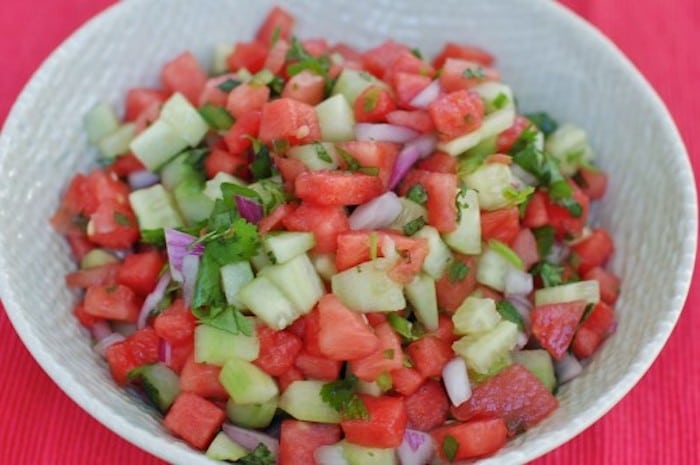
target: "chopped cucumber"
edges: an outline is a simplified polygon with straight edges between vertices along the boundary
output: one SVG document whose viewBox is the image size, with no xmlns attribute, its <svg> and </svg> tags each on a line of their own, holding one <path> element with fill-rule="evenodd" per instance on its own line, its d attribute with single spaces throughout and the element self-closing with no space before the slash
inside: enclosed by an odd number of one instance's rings
<svg viewBox="0 0 700 465">
<path fill-rule="evenodd" d="M 496 309 L 496 305 L 494 300 L 490 298 L 479 298 L 470 296 L 460 305 L 452 317 L 455 334 L 462 335 L 473 334 L 485 332 L 492 330 L 500 322 L 501 317 Z"/>
<path fill-rule="evenodd" d="M 459 155 L 476 146 L 482 141 L 494 136 L 504 131 L 513 125 L 515 118 L 515 109 L 511 107 L 506 107 L 485 116 L 479 129 L 446 142 L 442 142 L 438 144 L 438 149 L 453 156 Z"/>
<path fill-rule="evenodd" d="M 262 270 L 266 267 L 272 265 L 272 262 L 266 253 L 260 248 L 258 252 L 255 256 L 251 257 L 250 261 L 253 268 L 256 272 L 260 272 Z"/>
<path fill-rule="evenodd" d="M 143 365 L 133 370 L 129 374 L 129 378 L 132 379 L 138 378 L 149 400 L 162 412 L 167 411 L 180 393 L 180 387 L 178 375 L 165 365 L 160 362 L 155 364 Z"/>
<path fill-rule="evenodd" d="M 338 443 L 330 445 L 325 445 L 318 447 L 314 453 L 315 464 L 320 465 L 349 465 L 343 454 L 343 448 L 341 443 Z"/>
<path fill-rule="evenodd" d="M 91 250 L 84 255 L 80 262 L 80 268 L 85 269 L 97 267 L 112 263 L 116 263 L 120 260 L 112 253 L 104 249 L 97 248 Z"/>
<path fill-rule="evenodd" d="M 357 392 L 360 393 L 369 395 L 374 397 L 378 397 L 382 395 L 384 391 L 382 389 L 379 385 L 377 381 L 368 382 L 370 381 L 359 380 L 357 384 Z"/>
<path fill-rule="evenodd" d="M 340 94 L 344 96 L 348 103 L 352 106 L 359 95 L 369 86 L 379 84 L 384 85 L 383 83 L 369 73 L 364 71 L 361 71 L 345 68 L 339 76 L 332 90 L 332 95 L 336 95 Z"/>
<path fill-rule="evenodd" d="M 386 270 L 393 264 L 385 259 L 378 259 L 355 266 L 339 273 L 332 277 L 331 284 L 332 292 L 349 308 L 358 312 L 384 312 L 400 310 L 405 308 L 406 304 L 401 285 L 389 277 Z"/>
<path fill-rule="evenodd" d="M 434 279 L 423 273 L 416 276 L 412 282 L 405 287 L 404 291 L 408 300 L 414 308 L 414 313 L 419 322 L 429 331 L 435 331 L 438 327 L 438 310 L 435 283 Z"/>
<path fill-rule="evenodd" d="M 241 288 L 251 282 L 255 278 L 249 261 L 240 261 L 222 266 L 220 270 L 222 283 L 227 302 L 239 308 L 243 308 L 246 306 L 238 298 L 238 294 Z"/>
<path fill-rule="evenodd" d="M 353 109 L 346 99 L 341 95 L 335 95 L 316 105 L 315 109 L 318 119 L 321 131 L 321 140 L 335 142 L 354 140 L 354 135 L 353 128 L 355 123 Z"/>
<path fill-rule="evenodd" d="M 341 419 L 341 414 L 332 407 L 321 398 L 321 390 L 325 383 L 317 380 L 293 381 L 282 394 L 280 398 L 279 407 L 298 420 L 325 423 L 340 423 Z"/>
<path fill-rule="evenodd" d="M 275 263 L 280 264 L 286 262 L 299 255 L 304 254 L 315 246 L 315 237 L 313 233 L 309 232 L 272 232 L 265 235 L 262 242 L 263 248 Z"/>
<path fill-rule="evenodd" d="M 277 287 L 293 306 L 297 314 L 300 315 L 308 313 L 325 293 L 325 288 L 320 278 L 316 272 L 310 260 L 306 254 L 302 254 L 282 264 L 269 266 L 261 271 L 260 274 L 268 279 Z"/>
<path fill-rule="evenodd" d="M 259 318 L 271 328 L 279 330 L 283 329 L 293 322 L 299 315 L 291 301 L 275 285 L 267 276 L 259 276 L 238 291 L 238 299 Z"/>
<path fill-rule="evenodd" d="M 186 179 L 176 186 L 173 191 L 173 195 L 179 210 L 182 214 L 187 223 L 192 224 L 207 219 L 210 215 L 214 207 L 214 201 L 204 194 L 203 190 L 203 186 L 199 180 L 195 179 Z"/>
<path fill-rule="evenodd" d="M 516 351 L 512 353 L 512 358 L 514 362 L 522 365 L 526 368 L 542 382 L 550 391 L 554 391 L 557 386 L 557 380 L 555 375 L 553 362 L 549 353 L 545 350 L 541 349 L 531 350 Z"/>
<path fill-rule="evenodd" d="M 200 143 L 208 131 L 208 125 L 194 106 L 180 93 L 176 92 L 166 101 L 162 107 L 159 119 L 163 121 L 173 128 L 180 137 L 186 141 L 190 146 L 195 147 Z"/>
<path fill-rule="evenodd" d="M 475 190 L 478 194 L 479 207 L 484 210 L 490 211 L 500 209 L 510 205 L 510 201 L 504 194 L 507 188 L 511 187 L 514 180 L 512 173 L 509 166 L 501 163 L 487 163 L 482 165 L 473 172 L 462 176 L 462 180 L 468 188 Z"/>
<path fill-rule="evenodd" d="M 134 154 L 143 164 L 148 169 L 152 171 L 156 171 L 173 157 L 188 146 L 188 142 L 177 133 L 177 131 L 168 124 L 159 119 L 157 120 L 132 140 L 129 147 Z"/>
<path fill-rule="evenodd" d="M 170 195 L 160 183 L 144 189 L 135 190 L 129 194 L 129 202 L 136 216 L 141 230 L 147 230 L 163 228 L 175 228 L 183 225 L 183 220 L 178 212 Z"/>
<path fill-rule="evenodd" d="M 96 143 L 104 159 L 112 159 L 129 151 L 129 145 L 134 138 L 135 132 L 135 124 L 131 123 L 126 123 L 122 125 L 115 131 L 105 136 Z"/>
<path fill-rule="evenodd" d="M 233 358 L 226 361 L 219 375 L 219 380 L 234 402 L 241 404 L 261 404 L 267 402 L 276 397 L 279 393 L 277 385 L 273 378 L 259 368 L 248 361 Z"/>
<path fill-rule="evenodd" d="M 338 273 L 335 263 L 335 254 L 329 253 L 331 254 L 314 254 L 310 257 L 313 265 L 316 271 L 321 277 L 325 281 L 330 281 L 333 276 Z"/>
<path fill-rule="evenodd" d="M 461 339 L 455 342 L 452 347 L 455 352 L 464 358 L 469 368 L 480 374 L 488 373 L 492 371 L 492 367 L 504 358 L 508 356 L 509 352 L 515 347 L 518 339 L 518 330 L 517 325 L 509 321 L 501 320 L 494 329 L 475 338 L 468 336 L 466 342 Z"/>
<path fill-rule="evenodd" d="M 460 191 L 457 203 L 460 213 L 457 227 L 454 231 L 443 234 L 443 240 L 452 249 L 463 254 L 477 255 L 481 253 L 481 237 L 480 206 L 477 192 L 471 189 L 465 189 Z"/>
<path fill-rule="evenodd" d="M 598 280 L 587 280 L 546 288 L 536 290 L 534 296 L 535 306 L 558 303 L 562 303 L 582 300 L 588 303 L 595 304 L 600 301 L 600 292 Z"/>
<path fill-rule="evenodd" d="M 485 113 L 489 114 L 504 108 L 514 108 L 515 102 L 514 103 L 513 93 L 510 87 L 504 84 L 497 82 L 489 81 L 476 86 L 471 90 L 480 95 L 484 103 Z"/>
<path fill-rule="evenodd" d="M 245 182 L 236 177 L 224 172 L 219 172 L 212 178 L 206 181 L 204 190 L 204 194 L 212 200 L 222 199 L 221 185 L 227 183 L 244 186 Z"/>
<path fill-rule="evenodd" d="M 117 131 L 120 125 L 119 120 L 112 106 L 104 102 L 96 105 L 89 110 L 85 115 L 83 119 L 83 125 L 89 141 L 94 144 L 109 135 Z"/>
<path fill-rule="evenodd" d="M 228 360 L 235 358 L 247 361 L 253 361 L 259 356 L 260 346 L 257 336 L 248 336 L 241 334 L 233 334 L 227 331 L 212 327 L 205 324 L 201 324 L 196 327 L 194 334 L 194 358 L 197 363 L 206 363 L 214 365 L 221 366 Z"/>
<path fill-rule="evenodd" d="M 238 404 L 229 399 L 226 405 L 226 412 L 230 421 L 237 425 L 247 428 L 266 428 L 271 423 L 276 411 L 279 399 L 275 397 L 266 402 L 258 404 Z"/>
<path fill-rule="evenodd" d="M 427 239 L 428 243 L 428 253 L 423 263 L 422 269 L 431 277 L 436 280 L 440 279 L 446 268 L 453 258 L 452 254 L 447 246 L 442 240 L 438 231 L 433 226 L 425 226 L 415 234 L 414 237 L 421 237 Z"/>
<path fill-rule="evenodd" d="M 574 175 L 580 166 L 590 161 L 593 157 L 593 151 L 588 143 L 586 133 L 582 128 L 569 124 L 565 124 L 556 129 L 546 140 L 545 145 L 546 152 L 552 155 L 558 162 L 559 169 L 563 175 L 568 177 Z"/>
<path fill-rule="evenodd" d="M 389 228 L 403 232 L 403 228 L 408 224 L 422 216 L 425 220 L 427 217 L 427 212 L 424 207 L 417 203 L 404 197 L 399 197 L 402 207 L 401 213 L 399 215 L 389 226 Z"/>
<path fill-rule="evenodd" d="M 265 214 L 269 214 L 276 206 L 286 202 L 288 199 L 287 194 L 285 193 L 283 184 L 280 176 L 275 176 L 270 178 L 262 179 L 247 186 L 250 189 L 256 192 L 260 198 L 261 204 L 263 205 Z"/>
<path fill-rule="evenodd" d="M 389 448 L 373 448 L 361 446 L 344 441 L 341 441 L 343 449 L 343 454 L 349 465 L 398 465 L 398 461 L 395 449 Z"/>
<path fill-rule="evenodd" d="M 203 176 L 194 168 L 192 164 L 188 162 L 188 156 L 189 152 L 183 152 L 168 162 L 161 168 L 160 173 L 161 183 L 167 190 L 172 191 L 180 183 L 188 179 L 203 180 Z"/>
<path fill-rule="evenodd" d="M 229 43 L 219 43 L 214 46 L 211 71 L 215 75 L 225 74 L 228 70 L 228 65 L 227 61 L 229 56 L 233 53 L 234 49 L 234 45 Z"/>
<path fill-rule="evenodd" d="M 230 439 L 228 435 L 221 430 L 215 437 L 209 446 L 205 454 L 208 457 L 214 460 L 229 461 L 235 461 L 249 454 L 249 451 Z"/>
<path fill-rule="evenodd" d="M 478 264 L 476 280 L 480 283 L 502 292 L 505 288 L 505 277 L 508 271 L 511 266 L 510 262 L 499 253 L 491 248 L 487 248 L 482 254 Z"/>
<path fill-rule="evenodd" d="M 468 169 L 464 171 L 470 172 L 478 167 L 488 155 L 497 153 L 497 136 L 491 136 L 493 137 L 486 138 L 482 140 L 475 146 L 463 153 L 460 157 L 460 168 L 464 168 L 464 164 L 472 164 L 472 160 L 479 160 L 479 164 L 472 167 L 474 169 Z"/>
<path fill-rule="evenodd" d="M 312 171 L 325 170 L 332 170 L 338 168 L 338 156 L 334 144 L 330 143 L 312 143 L 314 144 L 301 145 L 292 147 L 287 153 L 288 157 L 301 161 L 306 167 Z"/>
</svg>

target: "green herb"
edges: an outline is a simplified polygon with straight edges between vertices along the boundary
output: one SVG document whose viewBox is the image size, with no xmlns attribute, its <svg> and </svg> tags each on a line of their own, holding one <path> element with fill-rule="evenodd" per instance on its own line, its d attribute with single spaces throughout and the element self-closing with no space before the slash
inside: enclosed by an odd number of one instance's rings
<svg viewBox="0 0 700 465">
<path fill-rule="evenodd" d="M 524 322 L 522 316 L 511 302 L 507 300 L 503 300 L 496 303 L 496 309 L 503 319 L 515 323 L 521 331 L 524 330 Z"/>
<path fill-rule="evenodd" d="M 386 372 L 384 372 L 377 377 L 376 382 L 381 391 L 385 392 L 392 388 L 392 378 L 390 374 Z M 389 357 L 392 358 L 394 357 Z"/>
<path fill-rule="evenodd" d="M 458 260 L 452 260 L 447 270 L 449 282 L 452 284 L 455 284 L 464 280 L 470 271 L 470 267 L 466 264 Z"/>
<path fill-rule="evenodd" d="M 327 163 L 332 163 L 333 161 L 330 155 L 326 149 L 322 144 L 318 142 L 314 142 L 314 147 L 317 157 L 321 160 Z"/>
<path fill-rule="evenodd" d="M 390 313 L 387 315 L 387 319 L 390 325 L 396 332 L 409 341 L 413 341 L 420 338 L 419 329 L 411 322 L 405 318 L 402 317 L 396 313 Z"/>
<path fill-rule="evenodd" d="M 253 451 L 232 463 L 240 465 L 275 465 L 277 461 L 276 457 L 271 452 L 263 443 L 259 443 Z"/>
<path fill-rule="evenodd" d="M 348 419 L 369 419 L 369 413 L 361 398 L 356 393 L 358 378 L 352 375 L 343 380 L 339 380 L 324 384 L 320 392 L 320 395 L 323 401 L 342 414 L 343 418 Z"/>
<path fill-rule="evenodd" d="M 357 172 L 368 175 L 373 176 L 378 176 L 379 174 L 379 168 L 377 167 L 362 167 L 357 170 Z"/>
<path fill-rule="evenodd" d="M 527 147 L 534 144 L 538 137 L 538 132 L 536 127 L 531 124 L 522 131 L 518 138 L 509 150 L 508 154 L 513 155 L 521 151 Z"/>
<path fill-rule="evenodd" d="M 200 114 L 210 127 L 216 130 L 228 130 L 234 124 L 234 119 L 226 109 L 220 106 L 217 106 L 207 102 L 198 110 Z"/>
<path fill-rule="evenodd" d="M 558 127 L 557 121 L 552 118 L 548 113 L 544 112 L 537 112 L 524 115 L 539 129 L 539 130 L 543 132 L 545 136 L 548 136 L 555 131 Z"/>
<path fill-rule="evenodd" d="M 383 355 L 385 359 L 394 359 L 395 355 L 395 353 L 394 349 L 386 349 L 385 351 L 384 349 Z"/>
<path fill-rule="evenodd" d="M 362 103 L 363 107 L 363 111 L 366 113 L 370 113 L 375 110 L 379 100 L 380 95 L 382 91 L 378 86 L 373 86 L 364 93 L 364 98 Z"/>
<path fill-rule="evenodd" d="M 470 67 L 466 69 L 462 74 L 463 78 L 483 80 L 486 77 L 483 68 L 479 66 L 475 68 Z"/>
<path fill-rule="evenodd" d="M 403 366 L 407 368 L 412 368 L 414 365 L 412 361 L 408 355 L 406 353 L 404 356 L 403 362 Z"/>
<path fill-rule="evenodd" d="M 511 264 L 518 269 L 522 270 L 525 268 L 524 264 L 519 256 L 509 246 L 504 243 L 494 239 L 490 239 L 488 243 L 489 247 L 500 255 Z"/>
<path fill-rule="evenodd" d="M 502 92 L 500 92 L 492 102 L 493 107 L 497 110 L 502 109 L 510 100 L 506 94 Z"/>
<path fill-rule="evenodd" d="M 420 216 L 405 224 L 402 229 L 404 235 L 411 236 L 415 234 L 420 230 L 426 225 L 426 219 L 422 216 Z"/>
<path fill-rule="evenodd" d="M 375 260 L 377 258 L 378 254 L 378 235 L 376 231 L 372 231 L 369 236 L 370 248 L 370 256 L 371 260 Z"/>
<path fill-rule="evenodd" d="M 458 443 L 454 437 L 450 435 L 446 435 L 443 440 L 441 447 L 444 454 L 448 461 L 452 462 L 455 458 L 459 447 Z"/>
<path fill-rule="evenodd" d="M 198 174 L 197 182 L 204 182 L 204 164 L 205 158 L 209 155 L 210 151 L 208 148 L 195 148 L 182 152 L 184 159 L 184 163 L 192 167 L 194 171 Z"/>
<path fill-rule="evenodd" d="M 285 190 L 281 178 L 274 176 L 270 178 L 260 180 L 253 184 L 257 187 L 255 191 L 259 196 L 259 201 L 264 205 L 265 214 L 268 214 L 273 211 L 276 207 L 289 201 L 291 197 Z"/>
<path fill-rule="evenodd" d="M 269 149 L 266 145 L 260 144 L 259 148 L 255 152 L 253 160 L 249 165 L 250 171 L 256 181 L 257 180 L 272 177 L 272 168 L 273 164 Z"/>
<path fill-rule="evenodd" d="M 486 150 L 460 157 L 458 164 L 458 175 L 461 176 L 467 175 L 472 173 L 481 167 L 486 159 L 490 154 L 495 153 L 495 146 L 492 150 L 486 151 Z"/>
<path fill-rule="evenodd" d="M 271 98 L 278 97 L 280 96 L 284 88 L 285 82 L 283 78 L 275 75 L 266 85 L 270 88 L 271 94 Z"/>
<path fill-rule="evenodd" d="M 242 82 L 238 80 L 230 78 L 227 79 L 216 86 L 222 91 L 228 93 L 232 91 L 233 89 L 242 84 Z"/>
<path fill-rule="evenodd" d="M 504 198 L 508 201 L 510 206 L 516 206 L 527 202 L 531 194 L 534 194 L 535 188 L 531 186 L 527 186 L 523 189 L 519 190 L 511 186 L 508 186 L 504 188 L 502 193 Z"/>
<path fill-rule="evenodd" d="M 379 174 L 379 167 L 365 167 L 361 165 L 359 161 L 348 152 L 341 147 L 337 145 L 335 147 L 336 151 L 344 161 L 346 163 L 348 171 L 353 172 L 357 172 L 369 175 L 376 176 Z"/>
<path fill-rule="evenodd" d="M 428 198 L 426 190 L 422 184 L 415 184 L 407 191 L 406 198 L 420 205 L 425 205 Z"/>
<path fill-rule="evenodd" d="M 553 227 L 547 225 L 539 228 L 533 228 L 532 231 L 533 234 L 537 243 L 538 250 L 539 256 L 543 259 L 549 255 L 555 240 L 555 231 Z"/>
<path fill-rule="evenodd" d="M 280 37 L 281 32 L 281 28 L 278 24 L 274 29 L 271 36 L 271 48 L 277 43 Z"/>
<path fill-rule="evenodd" d="M 302 71 L 307 70 L 328 79 L 328 72 L 332 64 L 328 55 L 322 55 L 318 57 L 314 57 L 304 48 L 302 43 L 295 37 L 292 40 L 286 57 L 287 61 L 292 61 L 293 63 L 287 66 L 287 75 L 294 76 Z"/>
<path fill-rule="evenodd" d="M 411 51 L 412 54 L 416 57 L 422 60 L 423 59 L 423 55 L 421 51 L 417 48 L 412 48 Z"/>
<path fill-rule="evenodd" d="M 116 211 L 115 211 L 113 215 L 114 221 L 119 225 L 123 226 L 128 227 L 132 226 L 132 220 L 126 215 L 120 212 Z"/>
<path fill-rule="evenodd" d="M 165 247 L 165 237 L 163 228 L 159 228 L 157 229 L 149 229 L 140 231 L 141 237 L 141 242 L 147 244 L 154 245 L 160 247 Z"/>
<path fill-rule="evenodd" d="M 582 323 L 587 320 L 590 316 L 595 306 L 593 303 L 588 303 L 585 308 L 581 319 L 581 323 Z"/>
<path fill-rule="evenodd" d="M 532 272 L 533 275 L 538 275 L 541 279 L 544 287 L 551 287 L 560 285 L 564 283 L 563 272 L 564 274 L 564 267 L 559 265 L 553 264 L 546 261 L 541 261 L 533 267 Z"/>
</svg>

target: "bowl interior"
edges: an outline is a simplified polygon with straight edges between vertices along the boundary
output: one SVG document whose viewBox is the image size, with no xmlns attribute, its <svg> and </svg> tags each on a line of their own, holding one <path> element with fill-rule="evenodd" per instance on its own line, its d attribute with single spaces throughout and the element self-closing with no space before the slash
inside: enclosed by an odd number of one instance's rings
<svg viewBox="0 0 700 465">
<path fill-rule="evenodd" d="M 512 84 L 523 111 L 547 110 L 559 120 L 579 124 L 587 130 L 601 166 L 611 174 L 608 194 L 596 213 L 597 221 L 612 231 L 617 249 L 610 267 L 624 279 L 622 293 L 617 308 L 620 327 L 580 377 L 560 390 L 561 408 L 543 424 L 510 442 L 499 454 L 482 463 L 523 463 L 565 442 L 601 416 L 631 388 L 656 357 L 676 321 L 687 293 L 695 252 L 696 217 L 695 189 L 685 149 L 662 103 L 634 69 L 605 38 L 554 2 L 525 0 L 490 2 L 451 0 L 439 2 L 300 0 L 286 5 L 298 18 L 297 32 L 303 37 L 322 37 L 366 48 L 392 36 L 433 55 L 447 39 L 481 46 L 495 53 L 505 82 Z M 160 65 L 187 48 L 209 65 L 213 44 L 250 39 L 272 1 L 242 2 L 215 0 L 132 0 L 118 4 L 83 27 L 47 60 L 25 89 L 6 122 L 0 144 L 0 244 L 0 290 L 9 315 L 25 344 L 59 386 L 96 418 L 129 441 L 173 463 L 215 464 L 166 433 L 150 409 L 113 384 L 104 363 L 92 350 L 69 310 L 76 297 L 64 287 L 63 275 L 72 268 L 68 247 L 49 227 L 48 221 L 71 174 L 91 167 L 97 151 L 89 146 L 82 130 L 82 117 L 93 104 L 104 100 L 120 108 L 127 88 L 158 84 Z"/>
</svg>

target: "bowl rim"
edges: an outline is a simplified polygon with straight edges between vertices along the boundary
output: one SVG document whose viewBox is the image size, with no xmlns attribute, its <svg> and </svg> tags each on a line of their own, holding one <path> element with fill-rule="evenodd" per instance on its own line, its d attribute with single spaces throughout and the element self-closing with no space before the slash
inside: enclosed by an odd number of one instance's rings
<svg viewBox="0 0 700 465">
<path fill-rule="evenodd" d="M 662 124 L 663 131 L 674 144 L 673 154 L 675 162 L 683 165 L 679 174 L 686 220 L 683 225 L 688 232 L 682 244 L 683 253 L 673 298 L 668 305 L 673 309 L 667 312 L 668 325 L 648 341 L 644 358 L 637 360 L 634 370 L 629 370 L 615 382 L 609 393 L 591 404 L 583 413 L 582 420 L 569 425 L 565 435 L 558 435 L 555 439 L 531 441 L 527 457 L 517 457 L 515 452 L 483 460 L 478 463 L 496 463 L 507 458 L 531 460 L 559 447 L 575 437 L 603 416 L 635 386 L 657 358 L 671 334 L 684 307 L 690 287 L 697 252 L 698 220 L 697 190 L 689 155 L 679 131 L 669 111 L 656 91 L 636 67 L 616 45 L 596 27 L 560 3 L 549 0 L 539 0 L 539 7 L 546 9 L 559 21 L 574 29 L 579 36 L 586 36 L 593 46 L 603 49 L 616 60 L 621 69 L 632 81 L 635 87 L 633 91 L 648 101 Z M 35 333 L 13 297 L 14 293 L 10 283 L 6 258 L 0 248 L 0 294 L 9 319 L 18 335 L 35 360 L 59 388 L 81 408 L 103 425 L 122 438 L 146 452 L 175 463 L 191 459 L 198 463 L 203 457 L 202 453 L 173 447 L 172 441 L 136 427 L 120 416 L 114 416 L 96 399 L 90 397 L 84 387 L 70 376 L 62 366 L 53 362 L 47 353 L 49 349 Z M 22 110 L 32 100 L 32 95 L 54 71 L 62 66 L 63 56 L 79 50 L 83 43 L 121 15 L 130 15 L 141 3 L 136 1 L 123 1 L 111 5 L 87 21 L 72 33 L 43 61 L 24 86 L 11 108 L 0 132 L 0 158 L 8 149 L 11 131 L 18 126 Z M 517 2 L 532 4 L 532 0 L 511 0 Z"/>
</svg>

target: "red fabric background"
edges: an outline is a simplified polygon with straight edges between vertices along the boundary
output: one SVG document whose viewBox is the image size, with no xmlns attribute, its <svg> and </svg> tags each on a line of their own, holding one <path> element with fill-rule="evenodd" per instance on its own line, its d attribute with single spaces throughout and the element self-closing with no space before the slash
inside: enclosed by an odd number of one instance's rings
<svg viewBox="0 0 700 465">
<path fill-rule="evenodd" d="M 653 464 L 694 465 L 700 463 L 700 353 L 700 315 L 696 309 L 700 302 L 700 287 L 694 283 L 686 307 L 669 343 L 650 371 L 627 397 L 601 420 L 575 439 L 535 462 L 539 465 L 570 464 Z M 22 345 L 4 313 L 0 310 L 0 399 L 3 407 L 0 418 L 0 464 L 54 465 L 83 463 L 113 465 L 134 464 L 162 464 L 159 460 L 132 446 L 100 425 L 64 395 L 43 372 Z M 700 133 L 695 129 L 700 111 L 700 57 L 696 54 L 700 39 L 700 3 L 696 0 L 565 0 L 564 3 L 599 27 L 632 59 L 661 95 L 673 114 L 688 147 L 696 175 L 700 170 Z M 106 7 L 113 0 L 3 0 L 0 12 L 0 122 L 4 119 L 21 88 L 41 62 L 59 43 L 86 20 Z"/>
</svg>

